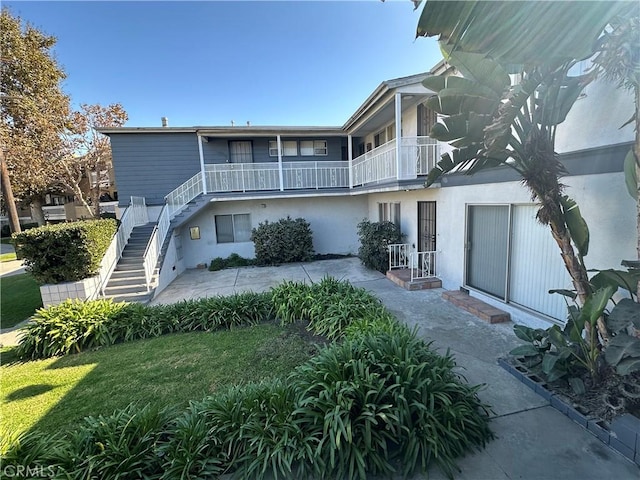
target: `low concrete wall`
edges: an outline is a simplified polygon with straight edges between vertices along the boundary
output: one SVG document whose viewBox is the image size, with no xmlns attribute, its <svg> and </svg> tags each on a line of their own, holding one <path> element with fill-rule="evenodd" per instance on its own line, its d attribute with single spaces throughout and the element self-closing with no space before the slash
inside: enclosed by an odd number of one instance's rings
<svg viewBox="0 0 640 480">
<path fill-rule="evenodd" d="M 93 276 L 77 282 L 68 282 L 57 284 L 45 284 L 40 287 L 41 295 L 44 307 L 60 304 L 68 299 L 78 299 L 83 300 L 95 298 L 99 285 L 99 276 Z"/>
</svg>

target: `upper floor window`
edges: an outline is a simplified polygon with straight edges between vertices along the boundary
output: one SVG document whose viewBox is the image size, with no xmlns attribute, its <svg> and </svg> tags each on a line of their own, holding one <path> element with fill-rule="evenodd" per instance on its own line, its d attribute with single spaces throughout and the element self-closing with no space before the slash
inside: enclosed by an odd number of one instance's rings
<svg viewBox="0 0 640 480">
<path fill-rule="evenodd" d="M 285 141 L 281 141 L 282 156 L 298 156 L 297 141 L 292 141 L 289 140 Z M 269 141 L 269 156 L 276 157 L 278 156 L 278 141 Z"/>
<path fill-rule="evenodd" d="M 327 144 L 327 140 L 306 140 L 300 142 L 300 156 L 326 156 L 328 153 Z"/>
</svg>

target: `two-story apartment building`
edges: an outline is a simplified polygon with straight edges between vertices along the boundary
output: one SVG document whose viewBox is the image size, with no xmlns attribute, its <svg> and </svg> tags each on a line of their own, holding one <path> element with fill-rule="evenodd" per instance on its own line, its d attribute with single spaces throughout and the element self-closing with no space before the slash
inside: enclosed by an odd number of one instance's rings
<svg viewBox="0 0 640 480">
<path fill-rule="evenodd" d="M 438 185 L 424 189 L 425 177 L 447 145 L 442 145 L 427 136 L 437 117 L 424 103 L 433 93 L 421 85 L 424 78 L 447 68 L 442 62 L 431 72 L 383 82 L 342 126 L 326 127 L 265 126 L 121 128 L 102 129 L 110 137 L 121 208 L 127 207 L 130 197 L 144 197 L 149 219 L 158 222 L 159 242 L 158 251 L 162 250 L 158 289 L 166 287 L 181 271 L 235 252 L 246 257 L 255 256 L 250 233 L 259 223 L 286 217 L 304 217 L 312 226 L 316 253 L 355 254 L 359 248 L 356 225 L 363 219 L 398 221 L 412 250 L 430 253 L 430 273 L 441 279 L 444 288 L 455 289 L 464 286 L 474 294 L 509 310 L 514 319 L 529 323 L 563 320 L 566 307 L 561 297 L 547 294 L 548 289 L 571 286 L 549 231 L 535 221 L 535 206 L 513 171 L 503 167 L 473 175 L 450 174 Z M 600 82 L 590 85 L 558 132 L 557 148 L 570 174 L 563 180 L 568 194 L 576 200 L 591 228 L 591 248 L 587 260 L 589 268 L 612 268 L 625 258 L 635 258 L 635 202 L 625 191 L 621 165 L 633 137 L 632 126 L 619 129 L 634 109 L 630 98 L 610 85 Z"/>
</svg>

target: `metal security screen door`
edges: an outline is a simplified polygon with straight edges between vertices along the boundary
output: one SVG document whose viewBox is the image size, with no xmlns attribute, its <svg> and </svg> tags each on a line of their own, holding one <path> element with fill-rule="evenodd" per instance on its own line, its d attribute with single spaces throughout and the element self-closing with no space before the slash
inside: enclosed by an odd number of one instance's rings
<svg viewBox="0 0 640 480">
<path fill-rule="evenodd" d="M 230 155 L 230 159 L 231 163 L 253 163 L 252 146 L 252 141 L 229 141 Z"/>
<path fill-rule="evenodd" d="M 472 287 L 500 298 L 506 300 L 507 267 L 509 244 L 509 206 L 482 205 L 484 206 L 468 206 L 466 250 L 466 284 Z"/>
<path fill-rule="evenodd" d="M 429 201 L 427 202 L 418 202 L 418 247 L 420 252 L 432 251 L 436 251 L 436 201 Z"/>
</svg>

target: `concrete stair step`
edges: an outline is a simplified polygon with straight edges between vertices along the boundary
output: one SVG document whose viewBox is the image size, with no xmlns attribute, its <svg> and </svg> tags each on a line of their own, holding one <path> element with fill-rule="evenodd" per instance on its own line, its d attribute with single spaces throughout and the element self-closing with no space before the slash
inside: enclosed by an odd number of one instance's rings
<svg viewBox="0 0 640 480">
<path fill-rule="evenodd" d="M 112 298 L 114 302 L 119 302 L 144 303 L 148 303 L 152 297 L 152 292 L 145 292 L 143 293 L 134 293 L 124 294 L 113 296 L 109 296 L 109 298 Z"/>
<path fill-rule="evenodd" d="M 143 263 L 139 261 L 135 261 L 131 262 L 129 260 L 125 260 L 124 262 L 121 260 L 116 267 L 115 271 L 125 271 L 140 270 L 144 271 Z"/>
<path fill-rule="evenodd" d="M 144 275 L 144 271 L 141 276 L 136 274 L 137 275 L 124 276 L 117 278 L 111 277 L 107 285 L 107 288 L 111 287 L 128 286 L 140 285 L 146 283 L 146 278 Z"/>
<path fill-rule="evenodd" d="M 134 285 L 114 286 L 107 286 L 105 289 L 105 294 L 108 296 L 118 296 L 126 294 L 139 293 L 147 293 L 147 289 L 145 283 L 141 284 Z"/>
<path fill-rule="evenodd" d="M 123 270 L 119 270 L 116 266 L 116 268 L 109 279 L 118 279 L 136 277 L 145 277 L 145 272 L 144 268 L 132 268 Z"/>
</svg>

